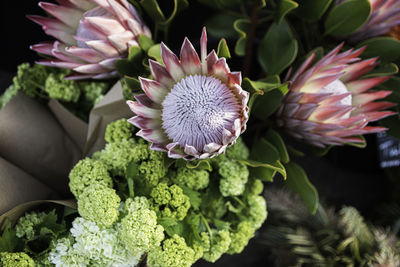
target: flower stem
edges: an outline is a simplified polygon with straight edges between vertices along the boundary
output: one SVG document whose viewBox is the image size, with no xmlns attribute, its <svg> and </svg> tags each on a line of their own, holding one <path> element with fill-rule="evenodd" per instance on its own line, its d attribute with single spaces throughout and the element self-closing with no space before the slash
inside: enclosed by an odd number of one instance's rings
<svg viewBox="0 0 400 267">
<path fill-rule="evenodd" d="M 243 73 L 243 77 L 247 77 L 251 71 L 251 66 L 253 54 L 253 42 L 255 37 L 258 20 L 258 15 L 260 6 L 259 5 L 259 1 L 256 1 L 253 6 L 250 19 L 251 22 L 249 35 L 246 44 L 245 51 L 245 55 L 243 63 L 242 71 Z"/>
</svg>

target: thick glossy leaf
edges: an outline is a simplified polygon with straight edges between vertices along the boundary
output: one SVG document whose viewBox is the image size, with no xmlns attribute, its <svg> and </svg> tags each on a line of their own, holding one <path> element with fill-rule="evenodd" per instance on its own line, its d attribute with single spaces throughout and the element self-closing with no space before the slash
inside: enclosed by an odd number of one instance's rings
<svg viewBox="0 0 400 267">
<path fill-rule="evenodd" d="M 328 34 L 336 36 L 341 36 L 349 34 L 353 32 L 362 26 L 366 22 L 369 17 L 371 9 L 370 4 L 368 0 L 349 0 L 343 2 L 332 9 L 329 13 L 327 18 L 325 22 L 325 34 Z"/>
<path fill-rule="evenodd" d="M 139 80 L 135 78 L 131 77 L 125 76 L 125 80 L 126 84 L 127 85 L 131 92 L 137 92 L 141 91 L 141 86 Z"/>
<path fill-rule="evenodd" d="M 386 100 L 389 101 L 397 103 L 400 103 L 400 77 L 396 76 L 393 76 L 393 77 L 378 87 L 380 89 L 384 90 L 388 90 L 388 89 L 392 91 L 392 94 L 387 97 Z"/>
<path fill-rule="evenodd" d="M 242 84 L 242 88 L 246 90 L 251 93 L 257 93 L 262 94 L 268 92 L 281 86 L 279 80 L 276 80 L 275 76 L 271 76 L 275 78 L 271 78 L 271 82 L 263 81 L 264 80 L 255 81 L 251 80 L 247 77 L 243 79 Z"/>
<path fill-rule="evenodd" d="M 319 20 L 327 10 L 330 5 L 332 2 L 332 0 L 300 0 L 302 1 L 298 1 L 299 5 L 297 9 L 296 9 L 294 13 L 301 19 L 309 22 L 313 22 Z"/>
<path fill-rule="evenodd" d="M 311 214 L 315 214 L 317 209 L 319 200 L 318 193 L 316 189 L 310 182 L 303 168 L 295 163 L 291 162 L 285 165 L 287 173 L 286 183 L 289 188 L 300 196 L 305 203 L 308 209 Z"/>
<path fill-rule="evenodd" d="M 274 147 L 278 150 L 280 159 L 283 163 L 287 163 L 290 161 L 288 152 L 287 151 L 286 146 L 282 138 L 279 133 L 272 129 L 269 129 L 266 134 L 266 138 L 270 143 L 274 145 Z"/>
<path fill-rule="evenodd" d="M 279 151 L 271 143 L 264 139 L 260 139 L 252 149 L 250 155 L 250 160 L 241 160 L 240 162 L 244 163 L 250 167 L 250 171 L 253 176 L 259 179 L 272 182 L 274 176 L 278 171 L 286 180 L 286 172 L 284 166 L 280 163 L 279 158 Z"/>
<path fill-rule="evenodd" d="M 285 84 L 280 87 L 267 92 L 261 95 L 256 95 L 255 99 L 254 97 L 254 102 L 248 104 L 252 104 L 251 109 L 251 114 L 257 118 L 261 120 L 265 120 L 266 119 L 274 113 L 279 107 L 284 95 L 286 94 L 287 90 L 287 84 Z"/>
<path fill-rule="evenodd" d="M 153 40 L 147 36 L 143 34 L 141 34 L 138 39 L 140 47 L 145 51 L 147 52 L 154 44 Z"/>
<path fill-rule="evenodd" d="M 283 18 L 290 12 L 298 7 L 299 4 L 292 0 L 281 0 L 279 3 L 278 11 L 276 14 L 276 20 L 278 24 L 282 22 Z"/>
<path fill-rule="evenodd" d="M 236 31 L 239 35 L 239 37 L 236 43 L 235 48 L 234 50 L 236 54 L 240 56 L 244 56 L 245 54 L 246 44 L 247 38 L 247 34 L 250 28 L 251 23 L 249 19 L 239 19 L 234 22 L 233 26 Z"/>
<path fill-rule="evenodd" d="M 231 55 L 225 39 L 223 38 L 219 41 L 217 52 L 218 57 L 223 57 L 228 59 L 231 58 Z"/>
<path fill-rule="evenodd" d="M 142 63 L 144 58 L 145 58 L 145 54 L 141 48 L 136 46 L 132 46 L 131 48 L 130 46 L 128 58 L 124 59 L 121 59 L 116 62 L 116 68 L 118 72 L 118 73 L 121 77 L 128 76 L 135 77 L 142 74 L 146 72 L 146 68 L 144 67 Z"/>
<path fill-rule="evenodd" d="M 271 25 L 263 39 L 261 41 L 258 48 L 258 61 L 265 72 L 270 75 L 275 74 L 279 74 L 291 64 L 295 59 L 297 54 L 298 46 L 297 40 L 294 38 L 288 25 L 284 20 L 279 24 L 275 23 Z"/>
<path fill-rule="evenodd" d="M 391 62 L 395 61 L 400 58 L 400 41 L 389 37 L 377 37 L 365 41 L 358 45 L 358 47 L 367 46 L 367 48 L 362 55 L 364 58 L 368 58 L 378 56 L 382 61 Z"/>
<path fill-rule="evenodd" d="M 148 56 L 154 59 L 160 63 L 163 64 L 163 62 L 161 56 L 161 51 L 160 44 L 154 44 L 148 51 Z"/>
<path fill-rule="evenodd" d="M 211 35 L 217 38 L 231 38 L 236 36 L 236 32 L 234 28 L 233 29 L 233 25 L 235 21 L 238 17 L 230 15 L 230 14 L 223 13 L 219 13 L 206 21 L 205 24 L 207 28 L 207 32 Z"/>
<path fill-rule="evenodd" d="M 383 76 L 389 76 L 398 73 L 399 69 L 397 65 L 393 63 L 388 63 L 384 64 L 379 64 L 375 69 L 371 71 L 367 74 L 363 76 L 363 78 L 367 78 Z"/>
</svg>

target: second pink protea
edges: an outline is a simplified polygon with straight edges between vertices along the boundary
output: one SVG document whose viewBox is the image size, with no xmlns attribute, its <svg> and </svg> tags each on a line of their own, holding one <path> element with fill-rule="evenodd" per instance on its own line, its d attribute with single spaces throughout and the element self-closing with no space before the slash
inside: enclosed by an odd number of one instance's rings
<svg viewBox="0 0 400 267">
<path fill-rule="evenodd" d="M 83 79 L 88 78 L 101 79 L 116 76 L 115 64 L 118 59 L 126 57 L 130 46 L 138 46 L 137 39 L 140 34 L 144 34 L 151 37 L 150 31 L 142 22 L 134 7 L 125 0 L 57 0 L 60 5 L 40 1 L 39 6 L 54 17 L 51 18 L 31 15 L 27 17 L 42 26 L 44 31 L 49 35 L 55 37 L 57 41 L 38 44 L 32 46 L 31 48 L 38 52 L 51 57 L 51 59 L 42 60 L 36 63 L 63 68 L 72 69 L 75 73 L 68 78 L 75 79 Z"/>
<path fill-rule="evenodd" d="M 285 128 L 288 134 L 318 147 L 324 147 L 328 145 L 341 145 L 347 143 L 362 143 L 363 141 L 358 135 L 384 131 L 386 128 L 366 126 L 369 122 L 378 120 L 387 116 L 394 114 L 394 112 L 381 110 L 396 105 L 389 102 L 373 102 L 376 100 L 384 98 L 389 95 L 392 91 L 370 91 L 371 88 L 387 80 L 389 76 L 359 79 L 365 74 L 373 69 L 377 64 L 377 57 L 361 61 L 358 57 L 366 48 L 356 50 L 352 49 L 339 54 L 342 44 L 311 66 L 314 59 L 314 54 L 306 60 L 296 73 L 289 78 L 290 83 L 289 90 L 282 103 L 277 113 L 278 125 Z"/>
<path fill-rule="evenodd" d="M 365 40 L 369 38 L 380 36 L 384 35 L 389 33 L 393 27 L 400 24 L 400 0 L 369 0 L 371 5 L 371 12 L 370 16 L 365 24 L 355 32 L 345 38 L 354 43 Z M 344 1 L 340 0 L 339 3 Z"/>
<path fill-rule="evenodd" d="M 249 94 L 241 88 L 241 72 L 231 72 L 224 58 L 219 58 L 213 49 L 207 56 L 207 41 L 205 28 L 200 39 L 201 53 L 200 58 L 189 40 L 185 37 L 180 54 L 180 59 L 162 43 L 161 46 L 161 54 L 164 66 L 150 59 L 149 64 L 154 80 L 139 77 L 141 86 L 145 94 L 136 95 L 136 100 L 127 102 L 133 112 L 137 115 L 127 121 L 141 129 L 137 134 L 152 143 L 150 149 L 168 152 L 168 156 L 172 158 L 201 159 L 215 156 L 225 151 L 227 147 L 233 144 L 241 133 L 246 129 L 246 123 L 248 119 L 248 109 L 247 105 Z"/>
</svg>

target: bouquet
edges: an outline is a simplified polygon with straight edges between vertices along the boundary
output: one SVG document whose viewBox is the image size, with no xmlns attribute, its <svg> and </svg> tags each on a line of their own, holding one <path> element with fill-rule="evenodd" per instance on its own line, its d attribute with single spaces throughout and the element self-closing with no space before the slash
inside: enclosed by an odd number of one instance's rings
<svg viewBox="0 0 400 267">
<path fill-rule="evenodd" d="M 0 266 L 191 266 L 201 259 L 213 263 L 224 255 L 241 253 L 258 231 L 268 248 L 278 260 L 281 247 L 291 247 L 290 264 L 308 263 L 312 266 L 331 264 L 363 265 L 398 261 L 396 245 L 375 228 L 369 230 L 356 208 L 342 208 L 338 221 L 329 215 L 324 221 L 313 222 L 314 218 L 325 214 L 316 188 L 298 162 L 308 154 L 326 155 L 332 147 L 345 145 L 364 148 L 367 144 L 363 135 L 384 132 L 396 136 L 399 120 L 397 112 L 399 78 L 397 74 L 400 55 L 400 2 L 395 0 L 306 0 L 163 1 L 151 0 L 57 0 L 57 3 L 38 2 L 47 16 L 27 15 L 30 20 L 40 25 L 53 40 L 30 46 L 44 59 L 19 65 L 12 83 L 0 97 L 0 228 Z M 299 219 L 284 220 L 286 208 L 279 209 L 280 195 L 264 190 L 271 183 L 280 183 L 298 195 L 304 206 L 298 207 Z M 320 250 L 304 250 L 299 242 L 322 228 L 329 228 L 330 243 Z M 279 229 L 273 216 L 271 228 L 260 229 L 267 218 L 267 200 L 272 203 L 271 211 L 281 213 L 277 220 L 289 224 L 302 224 L 305 230 Z M 340 225 L 347 227 L 340 235 L 349 240 L 341 242 L 335 233 Z M 198 22 L 189 17 L 198 11 L 205 15 Z M 287 235 L 287 239 L 267 237 Z M 372 248 L 380 247 L 374 256 Z M 339 254 L 350 247 L 350 253 Z"/>
</svg>

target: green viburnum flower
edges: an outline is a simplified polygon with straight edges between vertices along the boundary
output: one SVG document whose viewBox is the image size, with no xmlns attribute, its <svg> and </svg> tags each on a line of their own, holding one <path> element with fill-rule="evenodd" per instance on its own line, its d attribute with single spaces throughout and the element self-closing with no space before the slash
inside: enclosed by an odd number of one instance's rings
<svg viewBox="0 0 400 267">
<path fill-rule="evenodd" d="M 20 252 L 14 253 L 4 252 L 0 252 L 0 266 L 3 267 L 35 267 L 35 264 L 32 258 L 29 257 L 26 253 Z"/>
<path fill-rule="evenodd" d="M 95 221 L 99 226 L 104 227 L 110 227 L 117 221 L 119 214 L 118 208 L 120 204 L 120 197 L 116 194 L 115 190 L 102 185 L 94 184 L 87 187 L 80 196 L 78 200 L 78 210 L 80 215 L 88 220 Z"/>
</svg>

